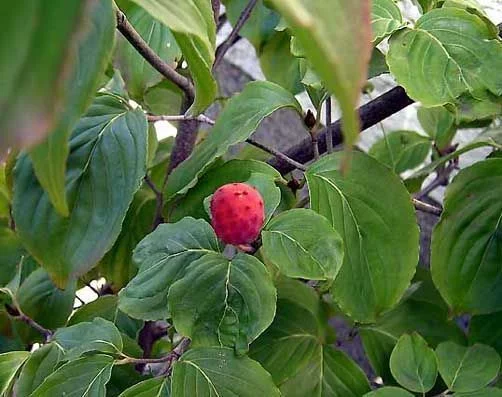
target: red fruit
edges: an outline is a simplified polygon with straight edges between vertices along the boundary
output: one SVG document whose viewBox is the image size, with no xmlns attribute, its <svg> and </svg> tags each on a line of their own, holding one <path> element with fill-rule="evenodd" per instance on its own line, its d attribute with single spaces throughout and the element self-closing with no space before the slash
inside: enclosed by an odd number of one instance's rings
<svg viewBox="0 0 502 397">
<path fill-rule="evenodd" d="M 265 216 L 263 199 L 259 192 L 253 187 L 243 183 L 233 183 L 222 186 L 213 194 L 210 206 L 212 221 L 212 225 L 218 237 L 225 243 L 236 245 L 248 244 L 254 241 L 258 236 L 263 225 Z"/>
</svg>

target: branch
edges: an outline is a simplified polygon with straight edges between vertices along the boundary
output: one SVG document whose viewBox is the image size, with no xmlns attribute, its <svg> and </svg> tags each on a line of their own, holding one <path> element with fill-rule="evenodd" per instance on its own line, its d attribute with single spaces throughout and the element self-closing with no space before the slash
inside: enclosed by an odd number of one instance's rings
<svg viewBox="0 0 502 397">
<path fill-rule="evenodd" d="M 147 62 L 166 78 L 171 81 L 181 89 L 184 91 L 186 97 L 190 99 L 192 103 L 195 95 L 194 88 L 190 80 L 180 74 L 173 68 L 156 54 L 142 38 L 128 21 L 123 11 L 117 10 L 116 16 L 117 24 L 117 28 L 121 33 L 134 47 Z"/>
<path fill-rule="evenodd" d="M 12 304 L 13 302 L 14 307 L 8 304 L 5 304 L 6 309 L 7 313 L 15 319 L 21 321 L 25 323 L 38 332 L 44 337 L 45 342 L 49 341 L 53 334 L 51 330 L 47 329 L 38 323 L 30 317 L 24 313 L 22 311 L 17 302 L 13 299 Z"/>
<path fill-rule="evenodd" d="M 251 138 L 247 138 L 246 142 L 271 154 L 281 159 L 292 167 L 298 169 L 302 171 L 306 171 L 306 167 L 303 164 L 299 163 L 292 159 L 287 156 L 281 152 L 273 148 L 271 148 L 263 144 L 258 142 Z"/>
<path fill-rule="evenodd" d="M 403 88 L 398 86 L 390 90 L 359 108 L 359 114 L 361 122 L 361 131 L 369 128 L 413 103 L 414 101 L 408 97 Z M 310 137 L 303 140 L 286 151 L 284 154 L 288 157 L 298 162 L 303 164 L 313 159 L 314 155 Z M 326 152 L 326 136 L 328 133 L 332 134 L 334 146 L 343 143 L 343 138 L 341 128 L 341 120 L 339 120 L 320 131 L 318 135 L 318 141 L 320 153 Z M 267 162 L 283 174 L 286 174 L 295 168 L 290 164 L 277 156 Z"/>
<path fill-rule="evenodd" d="M 153 182 L 148 175 L 145 175 L 144 180 L 147 185 L 148 185 L 155 195 L 156 199 L 156 206 L 155 215 L 153 220 L 151 229 L 154 230 L 160 224 L 164 222 L 164 219 L 162 214 L 164 202 L 163 204 L 163 192 L 157 188 Z"/>
<path fill-rule="evenodd" d="M 413 204 L 417 210 L 428 213 L 438 216 L 440 216 L 442 212 L 442 209 L 429 204 L 421 201 L 417 199 L 413 198 L 412 200 Z"/>
<path fill-rule="evenodd" d="M 185 115 L 147 115 L 147 119 L 149 122 L 166 121 L 190 121 L 190 120 L 211 125 L 215 125 L 215 121 L 208 117 L 202 114 L 201 114 L 197 116 Z"/>
<path fill-rule="evenodd" d="M 231 32 L 225 41 L 217 48 L 215 56 L 215 61 L 213 65 L 213 71 L 220 64 L 225 54 L 238 39 L 239 33 L 243 26 L 249 18 L 258 0 L 250 0 L 246 6 L 243 10 Z"/>
<path fill-rule="evenodd" d="M 326 125 L 329 126 L 332 122 L 332 117 L 331 119 L 332 111 L 332 106 L 331 95 L 328 95 L 327 100 L 326 98 L 325 104 L 326 110 L 325 108 L 326 116 Z M 326 136 L 326 140 L 327 152 L 332 154 L 333 150 L 333 135 L 331 134 L 327 134 Z"/>
</svg>

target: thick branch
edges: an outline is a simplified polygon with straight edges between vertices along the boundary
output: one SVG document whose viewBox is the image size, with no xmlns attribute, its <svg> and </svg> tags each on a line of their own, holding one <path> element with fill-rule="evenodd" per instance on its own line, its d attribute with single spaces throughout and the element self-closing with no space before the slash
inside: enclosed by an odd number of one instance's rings
<svg viewBox="0 0 502 397">
<path fill-rule="evenodd" d="M 361 121 L 361 130 L 364 130 L 378 123 L 413 103 L 414 101 L 408 97 L 406 93 L 402 87 L 396 87 L 364 105 L 359 108 L 359 114 Z M 303 140 L 289 149 L 284 154 L 296 161 L 303 164 L 313 159 L 314 155 L 310 137 Z M 320 154 L 326 152 L 326 136 L 328 133 L 332 134 L 333 140 L 333 145 L 338 145 L 343 142 L 343 138 L 341 128 L 341 119 L 321 130 L 318 135 L 318 141 Z M 293 170 L 293 166 L 277 156 L 267 162 L 283 174 L 285 174 Z"/>
<path fill-rule="evenodd" d="M 170 160 L 164 183 L 164 186 L 167 181 L 168 175 L 183 161 L 190 156 L 194 148 L 198 132 L 199 122 L 194 120 L 185 120 L 180 122 L 178 128 L 173 148 L 171 153 Z M 184 114 L 188 109 L 192 102 L 186 97 L 180 113 Z"/>
<path fill-rule="evenodd" d="M 22 312 L 16 301 L 15 303 L 13 300 L 14 306 L 9 305 L 7 304 L 5 305 L 7 313 L 15 319 L 21 321 L 25 323 L 38 332 L 43 336 L 45 341 L 48 341 L 52 337 L 53 333 L 51 330 L 47 329 L 28 316 Z"/>
<path fill-rule="evenodd" d="M 194 88 L 190 80 L 178 73 L 168 64 L 157 55 L 142 38 L 128 21 L 124 13 L 118 10 L 116 15 L 117 23 L 117 28 L 121 33 L 134 47 L 147 62 L 166 78 L 183 90 L 187 98 L 193 103 L 195 93 Z"/>
<path fill-rule="evenodd" d="M 238 39 L 239 32 L 242 28 L 251 15 L 253 9 L 257 2 L 257 0 L 250 0 L 246 6 L 239 17 L 236 23 L 231 32 L 227 38 L 218 48 L 215 55 L 215 61 L 212 69 L 216 69 L 221 62 L 225 54 Z"/>
</svg>

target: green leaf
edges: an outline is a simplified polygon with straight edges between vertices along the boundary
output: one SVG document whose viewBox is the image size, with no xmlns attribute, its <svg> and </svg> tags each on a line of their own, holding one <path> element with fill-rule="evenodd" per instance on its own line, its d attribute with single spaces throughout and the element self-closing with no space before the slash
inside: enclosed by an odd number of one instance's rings
<svg viewBox="0 0 502 397">
<path fill-rule="evenodd" d="M 307 366 L 311 359 L 319 358 L 320 345 L 324 342 L 325 337 L 326 319 L 319 298 L 314 290 L 303 283 L 292 279 L 281 278 L 277 285 L 278 293 L 276 314 L 273 322 L 270 326 L 250 347 L 250 357 L 259 362 L 272 376 L 276 384 L 281 384 Z"/>
<path fill-rule="evenodd" d="M 344 255 L 342 239 L 326 218 L 309 209 L 294 209 L 285 212 L 272 219 L 262 233 L 263 252 L 266 257 L 279 268 L 280 272 L 289 277 L 319 280 L 334 279 L 341 267 Z"/>
<path fill-rule="evenodd" d="M 249 18 L 239 32 L 239 35 L 249 40 L 253 45 L 257 51 L 258 54 L 261 49 L 263 44 L 267 42 L 274 33 L 274 29 L 278 24 L 280 17 L 276 12 L 265 6 L 263 0 L 258 0 L 253 8 Z M 231 25 L 234 26 L 248 3 L 248 0 L 223 0 L 225 7 L 226 14 Z"/>
<path fill-rule="evenodd" d="M 253 397 L 257 396 L 280 397 L 280 393 L 273 383 L 270 375 L 256 362 L 245 356 L 236 357 L 232 349 L 217 347 L 202 348 L 192 349 L 183 355 L 174 366 L 172 381 L 172 397 L 200 396 L 241 397 Z"/>
<path fill-rule="evenodd" d="M 65 0 L 55 0 L 48 4 L 42 0 L 34 0 L 11 7 L 4 7 L 0 17 L 0 24 L 3 28 L 0 40 L 0 73 L 2 77 L 0 87 L 0 159 L 5 156 L 7 148 L 22 148 L 32 146 L 46 137 L 58 121 L 60 106 L 67 99 L 66 83 L 71 76 L 71 72 L 76 60 L 76 45 L 87 24 L 83 23 L 90 15 L 92 2 L 88 0 L 69 3 Z M 14 44 L 16 51 L 11 50 Z"/>
<path fill-rule="evenodd" d="M 202 113 L 213 101 L 217 91 L 217 85 L 212 73 L 212 65 L 214 60 L 215 48 L 216 28 L 210 1 L 204 0 L 186 0 L 182 2 L 174 0 L 132 0 L 142 7 L 152 16 L 170 28 L 186 61 L 195 84 L 196 93 L 194 102 L 189 112 L 195 114 Z"/>
<path fill-rule="evenodd" d="M 115 58 L 115 65 L 120 71 L 126 85 L 127 90 L 133 99 L 141 101 L 147 89 L 154 86 L 163 80 L 163 76 L 149 64 L 123 36 L 120 36 L 117 42 Z M 182 54 L 170 29 L 157 20 L 142 8 L 137 6 L 133 6 L 126 11 L 128 19 L 131 24 L 154 52 L 164 61 L 175 69 L 178 61 L 181 59 Z"/>
<path fill-rule="evenodd" d="M 96 351 L 105 353 L 116 354 L 122 352 L 123 344 L 120 333 L 113 323 L 98 317 L 91 322 L 83 322 L 69 327 L 57 329 L 52 339 L 64 350 L 64 359 L 70 361 L 75 359 L 87 352 Z"/>
<path fill-rule="evenodd" d="M 456 132 L 455 119 L 455 115 L 450 112 L 444 107 L 436 107 L 430 108 L 420 107 L 417 111 L 418 120 L 424 130 L 435 142 L 439 149 L 442 149 L 449 145 Z"/>
<path fill-rule="evenodd" d="M 502 69 L 502 43 L 498 39 L 497 33 L 478 16 L 461 9 L 453 7 L 432 10 L 421 17 L 413 29 L 406 28 L 393 35 L 390 41 L 390 47 L 387 57 L 390 70 L 397 80 L 406 90 L 410 97 L 428 107 L 443 105 L 449 103 L 455 103 L 457 98 L 464 93 L 471 93 L 475 98 L 478 91 L 488 90 L 497 95 L 502 95 L 502 80 L 496 71 Z"/>
<path fill-rule="evenodd" d="M 465 335 L 453 321 L 447 319 L 448 313 L 442 299 L 438 303 L 437 291 L 433 290 L 431 282 L 422 277 L 422 281 L 418 289 L 395 309 L 387 313 L 373 325 L 365 326 L 359 329 L 364 349 L 375 372 L 384 379 L 385 383 L 394 381 L 390 371 L 389 364 L 391 353 L 400 336 L 406 333 L 418 332 L 424 337 L 428 344 L 434 347 L 439 343 L 449 339 L 459 343 L 465 343 Z"/>
<path fill-rule="evenodd" d="M 383 387 L 373 391 L 364 395 L 364 397 L 413 397 L 413 395 L 407 391 L 403 389 L 397 387 L 393 387 L 391 386 L 389 387 Z"/>
<path fill-rule="evenodd" d="M 98 266 L 99 272 L 111 285 L 114 291 L 118 291 L 124 287 L 134 276 L 137 272 L 137 268 L 132 261 L 132 256 L 133 250 L 140 240 L 146 236 L 151 230 L 155 212 L 156 201 L 155 196 L 151 190 L 141 189 L 136 194 L 129 208 L 123 223 L 121 232 L 112 248 L 106 254 L 100 262 Z"/>
<path fill-rule="evenodd" d="M 372 3 L 371 18 L 371 22 L 373 34 L 373 42 L 377 43 L 403 26 L 403 19 L 399 8 L 394 0 L 373 0 Z"/>
<path fill-rule="evenodd" d="M 111 372 L 113 365 L 113 358 L 105 355 L 93 355 L 68 362 L 59 368 L 47 378 L 34 392 L 30 397 L 37 397 L 60 396 L 69 395 L 77 397 L 104 397 L 106 392 L 106 383 L 110 380 Z"/>
<path fill-rule="evenodd" d="M 368 79 L 373 78 L 385 73 L 390 73 L 387 65 L 385 56 L 379 49 L 375 47 L 372 52 L 372 54 L 369 66 L 368 75 Z"/>
<path fill-rule="evenodd" d="M 398 174 L 418 166 L 424 162 L 430 152 L 432 144 L 431 140 L 424 136 L 412 131 L 400 130 L 391 132 L 376 142 L 371 148 L 368 153 L 390 168 Z"/>
<path fill-rule="evenodd" d="M 300 372 L 294 377 L 285 382 L 280 389 L 283 396 L 294 397 L 312 396 L 321 397 L 327 396 L 340 397 L 359 397 L 370 390 L 367 377 L 359 366 L 343 352 L 334 349 L 329 346 L 323 346 L 319 350 L 317 355 L 304 370 Z"/>
<path fill-rule="evenodd" d="M 272 37 L 267 40 L 262 47 L 259 58 L 261 68 L 267 80 L 271 81 L 281 86 L 292 93 L 297 94 L 303 90 L 301 82 L 300 67 L 300 60 L 291 54 L 290 47 L 291 36 L 285 32 L 275 32 Z"/>
<path fill-rule="evenodd" d="M 276 291 L 267 268 L 256 257 L 240 253 L 230 260 L 217 253 L 205 255 L 188 265 L 182 278 L 175 282 L 169 290 L 168 302 L 174 326 L 178 332 L 191 338 L 193 346 L 235 346 L 237 353 L 248 351 L 248 345 L 255 339 L 273 322 L 276 306 Z"/>
<path fill-rule="evenodd" d="M 90 270 L 112 246 L 120 232 L 122 223 L 130 203 L 145 174 L 147 150 L 147 121 L 141 109 L 131 110 L 118 98 L 110 95 L 100 95 L 77 125 L 70 139 L 70 152 L 67 171 L 66 192 L 71 211 L 69 217 L 64 218 L 54 210 L 47 195 L 37 182 L 30 159 L 23 154 L 16 165 L 13 210 L 17 231 L 26 247 L 48 272 L 58 287 L 64 287 L 69 279 L 74 279 Z"/>
<path fill-rule="evenodd" d="M 492 346 L 500 354 L 502 354 L 502 312 L 497 312 L 492 314 L 473 316 L 469 324 L 469 342 L 472 344 L 477 343 L 481 343 Z"/>
<path fill-rule="evenodd" d="M 489 125 L 495 117 L 502 115 L 502 96 L 496 96 L 486 91 L 474 97 L 470 95 L 463 95 L 458 98 L 458 106 L 454 109 L 456 112 L 456 121 L 459 125 L 459 128 L 470 128 L 474 122 L 474 128 L 477 127 L 476 123 L 485 126 Z"/>
<path fill-rule="evenodd" d="M 436 350 L 439 371 L 449 390 L 457 392 L 470 392 L 478 390 L 486 386 L 498 376 L 501 360 L 497 352 L 489 346 L 478 344 L 468 347 L 461 346 L 451 342 L 444 342 L 439 345 Z"/>
<path fill-rule="evenodd" d="M 263 119 L 280 108 L 291 107 L 302 113 L 301 107 L 292 94 L 274 83 L 260 81 L 248 83 L 242 92 L 231 99 L 218 118 L 216 123 L 205 140 L 198 145 L 190 157 L 181 164 L 170 174 L 167 186 L 166 196 L 168 200 L 178 194 L 183 194 L 196 184 L 198 179 L 216 159 L 224 154 L 230 146 L 244 141 L 255 131 Z"/>
<path fill-rule="evenodd" d="M 19 378 L 16 384 L 16 395 L 20 397 L 27 397 L 51 374 L 55 371 L 57 365 L 63 356 L 61 348 L 56 343 L 51 343 L 41 347 L 32 353 L 20 373 Z"/>
<path fill-rule="evenodd" d="M 121 393 L 119 397 L 169 397 L 170 395 L 169 382 L 168 384 L 167 378 L 157 377 L 158 378 L 149 379 L 141 382 L 129 388 L 122 393 Z"/>
<path fill-rule="evenodd" d="M 59 327 L 64 326 L 73 309 L 77 284 L 75 280 L 70 282 L 67 286 L 65 290 L 61 290 L 56 287 L 46 271 L 42 268 L 38 268 L 27 277 L 22 283 L 16 294 L 18 302 L 23 312 L 48 329 L 53 329 Z"/>
<path fill-rule="evenodd" d="M 150 378 L 140 375 L 133 364 L 127 364 L 125 365 L 114 365 L 112 371 L 110 380 L 106 386 L 106 397 L 117 397 L 128 389 L 141 382 Z M 164 395 L 155 395 L 151 397 L 167 397 Z M 141 357 L 142 351 L 141 354 L 136 357 Z"/>
<path fill-rule="evenodd" d="M 21 242 L 17 235 L 10 229 L 0 226 L 0 268 L 2 269 L 0 273 L 0 286 L 4 286 L 14 278 L 17 272 L 17 268 L 25 252 Z"/>
<path fill-rule="evenodd" d="M 434 282 L 439 291 L 454 313 L 469 312 L 473 314 L 483 314 L 502 310 L 502 286 L 498 281 L 502 274 L 500 267 L 500 253 L 502 241 L 501 229 L 502 204 L 498 198 L 501 193 L 502 159 L 489 159 L 475 164 L 461 171 L 447 188 L 444 204 L 444 209 L 439 222 L 434 229 L 432 237 L 431 254 L 431 269 Z"/>
<path fill-rule="evenodd" d="M 31 353 L 24 351 L 14 351 L 6 353 L 0 354 L 0 395 L 6 395 L 19 369 L 29 357 Z"/>
<path fill-rule="evenodd" d="M 360 152 L 354 152 L 350 170 L 343 177 L 340 171 L 342 160 L 342 153 L 335 153 L 325 157 L 313 164 L 306 173 L 311 199 L 311 208 L 327 218 L 343 239 L 345 248 L 344 262 L 333 285 L 333 296 L 344 312 L 360 322 L 373 322 L 380 315 L 396 305 L 408 286 L 418 261 L 418 230 L 414 210 L 408 193 L 398 176 L 369 156 Z"/>
<path fill-rule="evenodd" d="M 275 184 L 275 178 L 272 176 L 267 174 L 252 172 L 250 178 L 245 181 L 248 184 L 255 187 L 261 195 L 263 199 L 264 203 L 264 209 L 265 213 L 264 226 L 270 220 L 280 203 L 281 199 L 281 191 L 279 187 Z"/>
<path fill-rule="evenodd" d="M 485 388 L 474 392 L 464 393 L 456 393 L 452 396 L 457 397 L 502 397 L 502 389 L 493 387 L 489 387 L 491 388 Z"/>
<path fill-rule="evenodd" d="M 78 308 L 72 315 L 68 321 L 68 327 L 83 322 L 88 322 L 93 320 L 98 317 L 100 317 L 111 322 L 115 322 L 117 315 L 117 308 L 118 300 L 117 296 L 111 295 L 105 295 Z"/>
<path fill-rule="evenodd" d="M 34 171 L 40 184 L 47 193 L 52 204 L 61 215 L 69 216 L 69 208 L 65 188 L 65 175 L 69 151 L 68 138 L 72 129 L 91 103 L 99 84 L 99 80 L 109 61 L 114 43 L 115 19 L 112 4 L 109 0 L 100 0 L 92 3 L 89 17 L 86 18 L 86 31 L 78 37 L 77 43 L 73 44 L 77 47 L 76 61 L 65 84 L 66 98 L 62 112 L 56 124 L 46 139 L 30 151 L 30 157 L 33 163 Z"/>
<path fill-rule="evenodd" d="M 260 175 L 260 179 L 263 179 L 265 175 L 276 180 L 282 177 L 280 173 L 266 163 L 253 160 L 231 160 L 219 166 L 212 168 L 206 173 L 202 175 L 195 186 L 188 191 L 186 195 L 173 202 L 168 205 L 169 217 L 170 221 L 175 222 L 186 216 L 190 216 L 210 220 L 208 213 L 204 209 L 204 200 L 211 195 L 221 186 L 228 183 L 241 182 L 248 182 L 253 174 Z M 265 206 L 271 209 L 274 205 L 275 199 L 271 202 L 264 196 Z"/>
<path fill-rule="evenodd" d="M 336 95 L 342 113 L 343 123 L 343 132 L 346 144 L 349 148 L 357 141 L 359 130 L 359 118 L 355 110 L 358 104 L 361 90 L 366 80 L 368 63 L 371 53 L 370 1 L 366 0 L 345 1 L 341 0 L 272 0 L 270 1 L 284 17 L 305 52 L 306 56 L 330 93 Z"/>
<path fill-rule="evenodd" d="M 190 263 L 204 256 L 221 251 L 212 227 L 205 221 L 187 217 L 176 223 L 159 225 L 155 231 L 145 237 L 137 246 L 133 255 L 133 260 L 139 267 L 138 273 L 119 294 L 119 308 L 124 312 L 135 318 L 147 320 L 156 320 L 168 318 L 169 314 L 167 300 L 167 294 L 172 284 L 182 276 Z"/>
<path fill-rule="evenodd" d="M 418 392 L 424 394 L 433 388 L 438 374 L 437 361 L 434 351 L 427 346 L 427 342 L 416 332 L 410 335 L 406 335 L 401 336 L 393 350 L 390 359 L 390 368 L 393 375 L 400 385 L 411 391 Z"/>
<path fill-rule="evenodd" d="M 143 98 L 143 104 L 151 113 L 160 115 L 165 114 L 179 114 L 182 105 L 183 95 L 184 95 L 182 90 L 169 80 L 163 80 L 163 81 L 147 90 Z"/>
</svg>

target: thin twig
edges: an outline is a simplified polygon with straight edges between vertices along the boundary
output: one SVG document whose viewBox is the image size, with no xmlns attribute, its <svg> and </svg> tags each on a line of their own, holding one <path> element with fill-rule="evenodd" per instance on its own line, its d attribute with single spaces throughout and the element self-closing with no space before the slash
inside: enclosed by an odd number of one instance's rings
<svg viewBox="0 0 502 397">
<path fill-rule="evenodd" d="M 306 167 L 302 164 L 290 158 L 281 152 L 273 148 L 271 148 L 263 144 L 258 142 L 251 138 L 247 138 L 246 142 L 271 154 L 279 158 L 288 163 L 295 168 L 300 170 L 302 171 L 306 171 Z"/>
<path fill-rule="evenodd" d="M 429 204 L 414 198 L 412 200 L 413 204 L 417 210 L 428 213 L 438 216 L 440 216 L 442 212 L 442 209 Z"/>
<path fill-rule="evenodd" d="M 152 226 L 151 229 L 154 230 L 160 224 L 164 222 L 164 219 L 162 214 L 164 203 L 163 196 L 163 192 L 157 188 L 157 187 L 153 182 L 148 175 L 145 175 L 144 180 L 147 185 L 148 185 L 155 195 L 156 199 L 156 208 L 154 218 L 152 222 Z"/>
<path fill-rule="evenodd" d="M 455 163 L 452 163 L 445 168 L 437 170 L 437 175 L 433 181 L 419 192 L 414 197 L 420 200 L 429 195 L 433 191 L 437 188 L 441 186 L 445 186 L 448 184 L 450 175 L 457 166 Z"/>
<path fill-rule="evenodd" d="M 117 10 L 116 16 L 117 28 L 125 38 L 129 41 L 145 60 L 161 74 L 180 88 L 185 94 L 192 102 L 195 95 L 194 88 L 190 80 L 180 74 L 173 68 L 156 54 L 142 38 L 128 21 L 123 11 Z"/>
<path fill-rule="evenodd" d="M 38 332 L 44 337 L 44 341 L 49 341 L 53 334 L 52 331 L 44 327 L 38 323 L 30 317 L 24 313 L 22 311 L 18 303 L 13 298 L 12 302 L 14 306 L 7 304 L 5 305 L 7 313 L 15 319 L 21 321 L 25 323 Z"/>
<path fill-rule="evenodd" d="M 215 125 L 215 121 L 208 117 L 202 114 L 197 116 L 185 115 L 147 115 L 147 119 L 149 122 L 166 121 L 183 121 L 192 120 L 211 125 Z"/>
<path fill-rule="evenodd" d="M 188 347 L 191 339 L 184 337 L 178 344 L 170 353 L 163 357 L 159 358 L 135 358 L 122 354 L 122 359 L 115 362 L 115 364 L 119 365 L 130 364 L 142 364 L 140 365 L 150 364 L 167 363 L 167 367 L 165 371 L 170 372 L 173 363 L 178 360 Z"/>
<path fill-rule="evenodd" d="M 325 102 L 326 121 L 326 125 L 330 125 L 332 122 L 332 104 L 331 97 L 329 94 Z M 326 140 L 327 152 L 332 154 L 333 150 L 333 138 L 332 134 L 328 131 L 326 135 Z"/>
<path fill-rule="evenodd" d="M 224 56 L 234 43 L 239 33 L 243 26 L 249 18 L 251 14 L 253 9 L 257 2 L 257 0 L 250 0 L 246 6 L 243 10 L 231 32 L 227 38 L 218 48 L 215 55 L 215 61 L 213 65 L 213 71 L 220 64 Z"/>
</svg>

